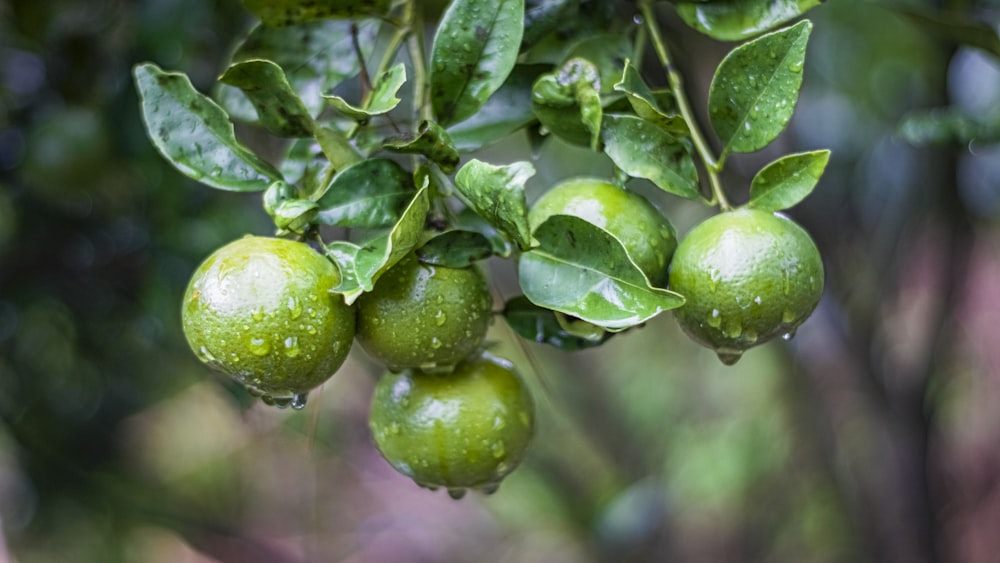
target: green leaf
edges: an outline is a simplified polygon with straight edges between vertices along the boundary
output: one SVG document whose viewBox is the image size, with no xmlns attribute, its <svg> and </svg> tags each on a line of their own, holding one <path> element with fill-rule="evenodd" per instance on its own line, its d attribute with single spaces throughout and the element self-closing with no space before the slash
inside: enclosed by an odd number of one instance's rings
<svg viewBox="0 0 1000 563">
<path fill-rule="evenodd" d="M 263 191 L 274 181 L 282 179 L 278 171 L 238 142 L 232 124 L 224 110 L 207 97 L 196 91 L 187 76 L 181 73 L 165 72 L 153 64 L 138 64 L 134 70 L 144 122 L 149 136 L 161 154 L 182 173 L 210 187 L 232 191 Z"/>
<path fill-rule="evenodd" d="M 791 27 L 762 36 L 735 49 L 726 56 L 718 68 L 712 81 L 709 94 L 709 116 L 713 127 L 723 143 L 726 151 L 741 152 L 753 152 L 764 147 L 780 134 L 792 116 L 801 86 L 806 46 L 813 24 L 805 20 Z"/>
<path fill-rule="evenodd" d="M 526 0 L 525 5 L 524 30 L 521 47 L 522 51 L 536 44 L 549 34 L 573 19 L 579 10 L 579 0 Z"/>
<path fill-rule="evenodd" d="M 777 27 L 800 16 L 812 8 L 820 4 L 823 0 L 720 0 L 718 1 L 698 1 L 678 2 L 677 7 L 678 14 L 689 26 L 698 31 L 721 41 L 737 41 L 746 39 Z"/>
<path fill-rule="evenodd" d="M 572 351 L 595 347 L 602 344 L 616 333 L 601 330 L 599 337 L 580 337 L 564 328 L 553 311 L 533 304 L 525 296 L 517 296 L 506 302 L 503 314 L 510 327 L 521 337 L 531 341 L 547 344 L 565 351 Z"/>
<path fill-rule="evenodd" d="M 280 165 L 280 172 L 288 183 L 298 185 L 301 194 L 305 197 L 310 197 L 317 193 L 328 184 L 329 179 L 334 170 L 329 161 L 324 155 L 318 142 L 312 138 L 295 139 L 289 146 Z"/>
<path fill-rule="evenodd" d="M 353 146 L 343 133 L 326 127 L 321 126 L 314 129 L 315 137 L 323 153 L 336 171 L 361 161 L 363 158 Z"/>
<path fill-rule="evenodd" d="M 301 199 L 289 199 L 279 203 L 275 208 L 273 216 L 275 225 L 279 230 L 279 234 L 293 233 L 298 234 L 303 234 L 314 220 L 316 218 L 318 210 L 317 204 L 313 201 Z"/>
<path fill-rule="evenodd" d="M 493 225 L 489 223 L 471 208 L 465 207 L 456 215 L 455 222 L 456 227 L 478 233 L 484 236 L 490 243 L 492 250 L 492 254 L 501 257 L 506 258 L 510 256 L 514 249 L 512 243 L 496 229 Z"/>
<path fill-rule="evenodd" d="M 415 190 L 410 175 L 396 162 L 381 157 L 362 161 L 337 173 L 324 193 L 317 202 L 320 210 L 317 220 L 320 224 L 348 227 L 381 228 L 395 224 L 410 204 Z"/>
<path fill-rule="evenodd" d="M 750 199 L 746 207 L 770 211 L 778 211 L 789 208 L 799 203 L 812 192 L 823 173 L 828 162 L 830 154 L 829 149 L 788 155 L 767 164 L 752 180 L 750 191 Z"/>
<path fill-rule="evenodd" d="M 531 107 L 531 85 L 548 66 L 544 65 L 516 65 L 506 81 L 473 116 L 447 129 L 457 149 L 461 152 L 472 152 L 490 144 L 533 122 L 536 119 Z"/>
<path fill-rule="evenodd" d="M 453 0 L 441 20 L 432 45 L 430 81 L 432 105 L 438 121 L 444 125 L 457 123 L 473 115 L 503 83 L 515 65 L 523 32 L 524 0 Z"/>
<path fill-rule="evenodd" d="M 596 151 L 599 144 L 603 107 L 600 95 L 601 83 L 598 70 L 591 62 L 577 58 L 569 61 L 556 72 L 543 75 L 536 81 L 532 88 L 532 108 L 542 125 L 550 132 L 571 143 L 590 147 Z"/>
<path fill-rule="evenodd" d="M 651 287 L 645 276 L 631 260 L 623 246 L 614 236 L 584 220 L 572 216 L 552 215 L 537 228 L 534 234 L 540 246 L 522 254 L 519 263 L 520 285 L 526 297 L 536 305 L 571 315 L 609 330 L 623 330 L 642 323 L 662 312 L 681 306 L 685 299 L 680 295 L 665 289 Z"/>
<path fill-rule="evenodd" d="M 364 46 L 374 44 L 378 28 L 377 22 L 369 21 L 352 22 L 327 20 L 277 28 L 260 25 L 254 28 L 233 54 L 231 63 L 262 59 L 272 61 L 282 68 L 290 85 L 308 109 L 311 116 L 315 119 L 325 106 L 323 94 L 330 91 L 339 83 L 358 74 L 361 68 L 351 35 L 352 25 L 356 27 L 358 44 Z M 223 84 L 214 95 L 235 119 L 253 122 L 257 120 L 254 109 L 240 90 Z"/>
<path fill-rule="evenodd" d="M 255 109 L 261 124 L 275 134 L 287 137 L 307 137 L 312 135 L 314 123 L 308 110 L 291 87 L 282 68 L 275 63 L 267 60 L 251 60 L 231 65 L 219 79 L 223 83 L 239 88 L 248 97 Z"/>
<path fill-rule="evenodd" d="M 659 126 L 667 132 L 685 135 L 689 134 L 689 129 L 683 117 L 676 112 L 675 103 L 668 108 L 664 109 L 654 93 L 643 80 L 639 71 L 631 62 L 627 62 L 622 75 L 621 80 L 614 85 L 613 90 L 624 94 L 633 110 L 638 116 Z M 673 102 L 673 94 L 666 91 L 668 101 Z"/>
<path fill-rule="evenodd" d="M 460 162 L 459 153 L 446 130 L 434 122 L 425 120 L 420 123 L 415 136 L 386 142 L 382 145 L 387 150 L 398 153 L 423 155 L 439 165 L 446 174 L 452 174 Z"/>
<path fill-rule="evenodd" d="M 633 177 L 646 178 L 663 190 L 687 199 L 695 200 L 700 198 L 697 173 L 689 145 L 652 122 L 635 116 L 610 114 L 605 116 L 602 131 L 605 152 L 621 170 Z"/>
<path fill-rule="evenodd" d="M 345 116 L 360 122 L 364 122 L 374 116 L 387 113 L 396 107 L 401 101 L 397 96 L 399 90 L 406 80 L 405 64 L 399 63 L 376 78 L 367 103 L 364 107 L 354 107 L 339 96 L 329 95 L 324 96 L 335 109 Z"/>
<path fill-rule="evenodd" d="M 954 107 L 946 107 L 913 112 L 903 117 L 897 133 L 908 142 L 916 146 L 965 146 L 972 142 L 988 144 L 1000 142 L 1000 119 L 983 120 L 981 115 L 973 115 L 960 108 Z"/>
<path fill-rule="evenodd" d="M 581 40 L 571 47 L 564 59 L 564 63 L 574 59 L 585 59 L 597 69 L 600 82 L 599 92 L 603 94 L 612 92 L 614 84 L 621 78 L 626 62 L 632 53 L 632 46 L 627 35 L 622 33 L 597 33 Z"/>
<path fill-rule="evenodd" d="M 513 241 L 521 250 L 531 247 L 531 233 L 527 217 L 527 207 L 524 190 L 525 182 L 536 173 L 534 168 L 529 162 L 517 162 L 504 166 L 496 166 L 474 159 L 461 168 L 455 178 L 456 185 L 476 213 Z"/>
<path fill-rule="evenodd" d="M 389 232 L 373 239 L 362 245 L 358 245 L 345 241 L 335 241 L 327 246 L 327 254 L 337 265 L 341 273 L 341 282 L 334 291 L 343 295 L 346 303 L 350 305 L 366 291 L 371 291 L 380 276 L 415 248 L 421 239 L 425 219 L 430 207 L 427 189 L 425 185 L 414 196 L 398 221 Z"/>
<path fill-rule="evenodd" d="M 297 23 L 327 18 L 352 18 L 384 14 L 388 9 L 391 0 L 319 0 L 315 1 L 293 0 L 242 0 L 246 9 L 262 20 L 265 25 L 276 27 L 286 26 Z"/>
<path fill-rule="evenodd" d="M 474 231 L 460 230 L 451 230 L 434 237 L 416 251 L 417 256 L 421 262 L 453 268 L 461 268 L 469 266 L 477 261 L 492 256 L 492 244 L 484 235 Z"/>
<path fill-rule="evenodd" d="M 1000 58 L 1000 30 L 985 22 L 969 19 L 960 14 L 935 11 L 916 6 L 910 6 L 895 2 L 880 3 L 885 7 L 904 16 L 930 34 L 949 41 L 978 48 L 991 54 L 996 58 Z"/>
</svg>

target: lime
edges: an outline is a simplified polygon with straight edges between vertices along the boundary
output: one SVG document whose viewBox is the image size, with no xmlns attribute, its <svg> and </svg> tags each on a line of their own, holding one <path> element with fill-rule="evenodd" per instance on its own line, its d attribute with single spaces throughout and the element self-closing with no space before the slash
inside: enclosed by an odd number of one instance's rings
<svg viewBox="0 0 1000 563">
<path fill-rule="evenodd" d="M 186 290 L 182 310 L 183 330 L 191 348 L 204 363 L 235 378 L 269 403 L 300 406 L 307 392 L 325 381 L 341 366 L 349 351 L 355 333 L 355 315 L 339 295 L 330 292 L 340 281 L 339 273 L 332 263 L 305 243 L 282 239 L 248 236 L 232 242 L 214 252 L 196 270 Z"/>
<path fill-rule="evenodd" d="M 780 335 L 790 339 L 797 327 L 815 310 L 823 290 L 823 267 L 820 254 L 811 238 L 802 228 L 782 214 L 750 209 L 739 209 L 717 215 L 697 225 L 681 242 L 673 258 L 669 280 L 671 289 L 686 296 L 686 304 L 673 312 L 683 328 L 695 341 L 716 351 L 725 364 L 735 363 L 744 350 Z"/>
<path fill-rule="evenodd" d="M 459 363 L 451 374 L 434 374 L 411 370 L 383 375 L 375 389 L 369 424 L 379 451 L 394 468 L 420 485 L 428 488 L 447 487 L 454 498 L 461 497 L 467 488 L 494 492 L 502 479 L 520 464 L 534 432 L 534 406 L 530 393 L 509 362 L 484 354 Z"/>
</svg>

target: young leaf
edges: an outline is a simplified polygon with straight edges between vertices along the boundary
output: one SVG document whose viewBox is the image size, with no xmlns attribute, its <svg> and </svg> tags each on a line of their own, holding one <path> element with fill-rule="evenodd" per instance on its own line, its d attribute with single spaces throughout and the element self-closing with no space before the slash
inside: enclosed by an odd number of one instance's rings
<svg viewBox="0 0 1000 563">
<path fill-rule="evenodd" d="M 765 166 L 752 180 L 748 207 L 770 211 L 778 211 L 792 207 L 807 197 L 817 184 L 824 171 L 830 156 L 829 149 L 810 152 L 787 155 Z"/>
<path fill-rule="evenodd" d="M 678 2 L 677 7 L 678 14 L 690 27 L 715 39 L 723 41 L 737 41 L 749 38 L 779 26 L 800 16 L 810 9 L 820 4 L 823 0 L 729 0 L 708 2 L 695 0 Z"/>
<path fill-rule="evenodd" d="M 421 154 L 438 164 L 446 174 L 451 174 L 458 166 L 460 159 L 458 152 L 446 130 L 436 123 L 431 121 L 422 121 L 419 126 L 415 136 L 398 140 L 387 141 L 382 147 L 393 152 L 408 154 Z"/>
<path fill-rule="evenodd" d="M 524 183 L 536 173 L 534 168 L 529 162 L 516 162 L 506 166 L 495 166 L 473 159 L 461 168 L 455 178 L 456 186 L 465 197 L 475 212 L 513 241 L 522 249 L 531 247 L 531 234 L 527 216 L 527 207 L 524 191 Z"/>
<path fill-rule="evenodd" d="M 320 224 L 348 227 L 380 228 L 390 226 L 396 223 L 405 209 L 409 206 L 415 190 L 410 176 L 399 164 L 385 158 L 374 158 L 359 162 L 337 173 L 324 193 L 317 202 L 320 210 L 317 220 Z"/>
<path fill-rule="evenodd" d="M 533 122 L 536 119 L 531 107 L 531 85 L 548 66 L 544 65 L 517 65 L 503 84 L 473 116 L 447 129 L 457 149 L 461 152 L 472 152 L 490 144 Z"/>
<path fill-rule="evenodd" d="M 603 122 L 602 135 L 604 151 L 622 171 L 634 177 L 646 178 L 665 191 L 684 198 L 694 200 L 700 198 L 697 173 L 689 146 L 652 122 L 630 115 L 606 115 Z"/>
<path fill-rule="evenodd" d="M 399 63 L 376 78 L 367 104 L 363 107 L 357 107 L 353 106 L 340 97 L 333 95 L 324 95 L 331 105 L 342 114 L 360 122 L 366 121 L 374 116 L 387 113 L 396 107 L 401 101 L 397 96 L 399 90 L 406 80 L 405 64 Z"/>
<path fill-rule="evenodd" d="M 371 21 L 352 22 L 328 20 L 278 28 L 260 25 L 254 28 L 232 56 L 232 63 L 263 59 L 272 61 L 283 69 L 289 83 L 314 118 L 318 116 L 324 107 L 323 94 L 330 91 L 339 83 L 358 74 L 360 70 L 360 62 L 354 48 L 352 37 L 352 25 L 356 30 L 358 44 L 364 46 L 373 44 L 378 30 L 377 22 Z M 222 84 L 215 96 L 234 118 L 246 121 L 256 121 L 255 112 L 240 90 Z"/>
<path fill-rule="evenodd" d="M 261 19 L 264 24 L 273 27 L 280 27 L 292 24 L 327 18 L 353 18 L 357 17 L 384 14 L 388 9 L 391 0 L 347 0 L 308 2 L 301 0 L 242 0 L 246 9 Z"/>
<path fill-rule="evenodd" d="M 615 84 L 613 90 L 624 94 L 633 110 L 638 116 L 659 126 L 668 132 L 684 135 L 689 134 L 689 129 L 682 116 L 675 112 L 672 107 L 667 111 L 662 107 L 656 96 L 644 81 L 639 72 L 631 63 L 627 61 L 620 81 Z M 672 94 L 669 99 L 673 100 Z"/>
<path fill-rule="evenodd" d="M 521 337 L 531 341 L 547 344 L 565 351 L 572 351 L 595 347 L 602 344 L 616 333 L 603 331 L 595 338 L 587 338 L 578 336 L 564 328 L 558 320 L 556 313 L 551 310 L 535 305 L 522 295 L 514 297 L 506 303 L 503 314 L 510 327 Z"/>
<path fill-rule="evenodd" d="M 289 146 L 279 168 L 287 183 L 297 185 L 303 197 L 311 197 L 327 185 L 330 177 L 334 173 L 331 164 L 324 154 L 316 140 L 312 138 L 301 138 L 293 141 Z"/>
<path fill-rule="evenodd" d="M 477 232 L 464 230 L 451 230 L 434 237 L 415 251 L 421 262 L 453 268 L 464 268 L 479 260 L 484 259 L 492 255 L 492 246 L 490 241 L 483 235 Z"/>
<path fill-rule="evenodd" d="M 595 150 L 599 146 L 601 123 L 603 116 L 603 108 L 600 96 L 601 82 L 597 68 L 591 62 L 577 58 L 569 61 L 556 72 L 543 75 L 536 81 L 532 88 L 532 108 L 542 125 L 552 133 L 571 143 L 590 147 Z"/>
<path fill-rule="evenodd" d="M 441 20 L 433 42 L 431 56 L 431 100 L 438 122 L 444 125 L 457 123 L 474 114 L 503 83 L 515 65 L 523 32 L 524 0 L 453 0 Z"/>
<path fill-rule="evenodd" d="M 287 137 L 307 137 L 312 135 L 314 123 L 308 110 L 288 83 L 284 71 L 276 63 L 266 60 L 250 60 L 232 65 L 218 78 L 221 82 L 239 88 L 251 101 L 262 125 L 275 134 Z"/>
<path fill-rule="evenodd" d="M 534 234 L 540 246 L 522 254 L 519 263 L 519 281 L 526 297 L 536 305 L 571 315 L 609 330 L 622 330 L 642 323 L 662 312 L 681 306 L 684 302 L 683 297 L 665 289 L 651 287 L 645 276 L 629 257 L 621 243 L 610 234 L 586 221 L 573 216 L 553 215 L 539 226 Z"/>
<path fill-rule="evenodd" d="M 238 142 L 233 127 L 224 110 L 210 99 L 196 91 L 187 76 L 181 73 L 165 72 L 153 64 L 138 64 L 134 70 L 146 130 L 160 153 L 182 173 L 208 186 L 228 191 L 263 191 L 274 181 L 282 179 L 279 171 Z"/>
<path fill-rule="evenodd" d="M 709 96 L 709 117 L 712 125 L 722 141 L 726 151 L 751 152 L 761 149 L 777 137 L 787 124 L 793 113 L 801 84 L 806 46 L 812 25 L 807 19 L 791 27 L 762 36 L 735 49 L 726 56 L 716 71 L 711 84 Z"/>
<path fill-rule="evenodd" d="M 380 276 L 416 247 L 422 234 L 425 219 L 429 209 L 429 202 L 426 185 L 417 192 L 403 213 L 399 220 L 389 232 L 373 239 L 362 245 L 358 245 L 345 241 L 336 241 L 327 246 L 327 254 L 338 266 L 342 275 L 341 282 L 334 291 L 343 295 L 346 303 L 350 305 L 364 292 L 371 291 Z"/>
<path fill-rule="evenodd" d="M 563 60 L 567 61 L 577 58 L 587 60 L 597 69 L 600 80 L 600 93 L 605 94 L 612 92 L 614 85 L 622 75 L 626 62 L 632 53 L 632 45 L 627 35 L 622 33 L 597 33 L 578 42 L 571 47 Z"/>
</svg>

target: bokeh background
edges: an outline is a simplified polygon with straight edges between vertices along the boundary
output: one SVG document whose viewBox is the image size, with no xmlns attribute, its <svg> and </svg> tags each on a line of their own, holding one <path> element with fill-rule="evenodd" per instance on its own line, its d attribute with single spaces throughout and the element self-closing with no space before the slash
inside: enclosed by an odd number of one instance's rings
<svg viewBox="0 0 1000 563">
<path fill-rule="evenodd" d="M 781 153 L 831 147 L 830 167 L 815 193 L 790 213 L 812 233 L 826 260 L 828 287 L 819 308 L 792 341 L 760 346 L 731 368 L 686 339 L 668 314 L 591 351 L 570 354 L 515 340 L 500 319 L 490 331 L 498 352 L 515 360 L 538 398 L 539 434 L 524 465 L 492 496 L 471 495 L 459 501 L 418 488 L 381 461 L 367 430 L 368 401 L 379 370 L 357 347 L 343 369 L 298 412 L 267 408 L 199 364 L 182 339 L 178 304 L 190 273 L 210 251 L 242 234 L 272 231 L 256 196 L 212 191 L 182 177 L 156 154 L 141 125 L 130 67 L 144 60 L 189 73 L 198 89 L 209 92 L 231 45 L 253 22 L 237 0 L 8 0 L 0 4 L 0 562 L 443 562 L 755 561 L 770 562 L 1000 562 L 1000 150 L 986 139 L 919 148 L 898 134 L 901 121 L 912 111 L 950 104 L 1000 124 L 1000 64 L 994 53 L 956 45 L 882 6 L 861 0 L 832 0 L 808 13 L 815 24 L 800 103 L 790 128 L 767 152 L 735 159 L 724 178 L 737 203 L 756 169 Z M 530 196 L 567 174 L 609 174 L 609 164 L 555 141 L 532 153 L 521 136 L 484 152 L 493 161 L 532 159 L 538 169 Z M 668 3 L 660 11 L 700 116 L 713 68 L 732 45 L 716 43 L 685 29 Z M 704 207 L 646 189 L 683 233 L 708 213 Z M 954 1 L 945 8 L 998 24 L 998 4 Z M 511 265 L 494 261 L 499 300 L 511 292 Z M 253 130 L 239 130 L 248 143 L 263 142 Z"/>
</svg>

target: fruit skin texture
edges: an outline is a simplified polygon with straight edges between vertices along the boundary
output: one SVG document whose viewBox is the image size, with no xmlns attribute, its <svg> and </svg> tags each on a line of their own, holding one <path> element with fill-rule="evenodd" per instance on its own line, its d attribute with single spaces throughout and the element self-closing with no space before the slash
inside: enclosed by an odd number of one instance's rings
<svg viewBox="0 0 1000 563">
<path fill-rule="evenodd" d="M 492 491 L 521 461 L 534 433 L 534 405 L 530 393 L 509 362 L 486 354 L 459 363 L 451 374 L 431 374 L 413 370 L 383 375 L 375 389 L 369 422 L 377 447 L 385 459 L 398 471 L 426 488 L 447 487 L 455 497 L 455 489 L 481 489 Z"/>
<path fill-rule="evenodd" d="M 358 320 L 358 340 L 369 354 L 395 371 L 411 368 L 447 370 L 475 351 L 484 339 L 491 320 L 492 299 L 486 278 L 477 267 L 451 268 L 421 263 L 412 252 L 381 276 L 372 291 L 364 294 L 357 300 Z"/>
<path fill-rule="evenodd" d="M 247 236 L 219 248 L 201 264 L 192 277 L 184 296 L 182 308 L 183 331 L 191 348 L 204 363 L 235 378 L 249 388 L 274 398 L 304 393 L 324 382 L 341 366 L 349 352 L 355 332 L 355 314 L 339 295 L 329 292 L 340 282 L 340 275 L 331 262 L 304 243 L 283 239 Z"/>
<path fill-rule="evenodd" d="M 667 219 L 643 196 L 600 179 L 583 177 L 567 180 L 551 188 L 534 203 L 529 213 L 529 224 L 533 231 L 551 215 L 561 214 L 574 216 L 585 220 L 609 232 L 621 242 L 632 258 L 654 286 L 663 287 L 667 284 L 669 263 L 677 245 L 676 231 Z"/>
<path fill-rule="evenodd" d="M 681 242 L 673 258 L 670 275 L 670 287 L 687 298 L 686 304 L 673 312 L 683 328 L 694 340 L 716 351 L 724 363 L 735 363 L 742 351 L 780 335 L 791 335 L 816 307 L 823 292 L 823 266 L 819 251 L 805 230 L 782 214 L 750 209 L 740 209 L 716 215 L 696 226 Z"/>
</svg>

